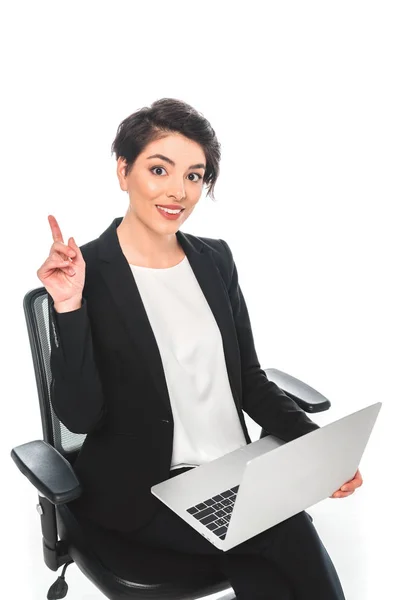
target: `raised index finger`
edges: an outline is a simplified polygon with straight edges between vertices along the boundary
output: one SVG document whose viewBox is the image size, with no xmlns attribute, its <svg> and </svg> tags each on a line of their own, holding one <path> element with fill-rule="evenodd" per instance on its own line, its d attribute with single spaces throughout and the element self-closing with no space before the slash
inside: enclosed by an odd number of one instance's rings
<svg viewBox="0 0 400 600">
<path fill-rule="evenodd" d="M 56 219 L 53 215 L 49 215 L 48 218 L 49 223 L 51 228 L 53 239 L 53 241 L 60 241 L 64 243 L 63 237 L 60 228 Z"/>
</svg>

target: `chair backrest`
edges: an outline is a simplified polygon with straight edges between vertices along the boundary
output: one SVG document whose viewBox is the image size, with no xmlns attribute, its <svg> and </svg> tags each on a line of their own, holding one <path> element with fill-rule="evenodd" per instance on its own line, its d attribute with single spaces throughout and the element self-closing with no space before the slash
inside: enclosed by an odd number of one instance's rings
<svg viewBox="0 0 400 600">
<path fill-rule="evenodd" d="M 31 290 L 25 295 L 23 304 L 33 361 L 39 399 L 44 440 L 52 445 L 68 459 L 73 458 L 79 450 L 86 436 L 85 434 L 77 434 L 69 431 L 60 421 L 53 410 L 50 393 L 52 378 L 50 362 L 51 349 L 49 331 L 49 297 L 46 288 L 42 287 Z"/>
</svg>

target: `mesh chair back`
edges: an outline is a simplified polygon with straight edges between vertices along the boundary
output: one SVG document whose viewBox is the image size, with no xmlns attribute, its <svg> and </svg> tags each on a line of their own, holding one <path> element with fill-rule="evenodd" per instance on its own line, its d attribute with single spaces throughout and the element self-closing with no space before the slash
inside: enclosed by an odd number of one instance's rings
<svg viewBox="0 0 400 600">
<path fill-rule="evenodd" d="M 41 287 L 30 291 L 25 295 L 23 303 L 34 367 L 39 399 L 44 440 L 52 445 L 68 459 L 68 455 L 74 455 L 80 448 L 86 436 L 85 434 L 77 434 L 70 431 L 62 424 L 54 412 L 51 402 L 50 388 L 52 379 L 50 364 L 50 356 L 51 352 L 49 330 L 49 297 L 45 288 Z"/>
</svg>

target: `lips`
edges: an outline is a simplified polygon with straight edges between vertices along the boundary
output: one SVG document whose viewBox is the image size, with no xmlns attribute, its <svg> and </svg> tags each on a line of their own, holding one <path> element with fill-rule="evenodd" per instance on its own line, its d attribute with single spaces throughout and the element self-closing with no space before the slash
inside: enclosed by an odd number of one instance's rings
<svg viewBox="0 0 400 600">
<path fill-rule="evenodd" d="M 170 213 L 162 209 L 161 207 L 157 206 L 156 207 L 158 212 L 165 218 L 169 220 L 175 220 L 179 219 L 183 211 L 184 210 L 180 210 L 180 212 L 174 213 Z"/>
<path fill-rule="evenodd" d="M 155 205 L 162 208 L 165 208 L 173 210 L 183 210 L 184 208 L 183 206 L 175 204 L 176 205 L 170 204 L 172 205 Z"/>
</svg>

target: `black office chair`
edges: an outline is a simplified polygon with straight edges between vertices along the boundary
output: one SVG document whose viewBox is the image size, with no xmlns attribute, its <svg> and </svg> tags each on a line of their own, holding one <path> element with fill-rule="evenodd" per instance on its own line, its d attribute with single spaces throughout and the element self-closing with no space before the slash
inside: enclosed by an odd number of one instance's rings
<svg viewBox="0 0 400 600">
<path fill-rule="evenodd" d="M 37 509 L 41 518 L 44 561 L 51 570 L 56 571 L 63 566 L 62 574 L 50 588 L 47 597 L 51 599 L 63 598 L 69 590 L 64 578 L 66 567 L 74 562 L 107 598 L 114 600 L 126 599 L 145 600 L 156 599 L 193 600 L 207 597 L 218 592 L 222 600 L 234 600 L 236 596 L 225 576 L 217 569 L 209 556 L 197 557 L 195 563 L 184 555 L 172 552 L 162 552 L 139 546 L 129 545 L 130 557 L 125 566 L 117 561 L 112 565 L 104 563 L 96 551 L 96 545 L 84 526 L 71 511 L 67 504 L 81 495 L 81 487 L 71 465 L 74 461 L 86 435 L 72 433 L 59 421 L 52 408 L 50 397 L 50 385 L 51 381 L 48 306 L 48 294 L 42 286 L 27 293 L 23 302 L 31 348 L 38 391 L 44 440 L 33 441 L 14 448 L 10 454 L 20 470 L 36 488 L 39 494 Z M 266 369 L 267 376 L 296 401 L 299 406 L 309 414 L 328 410 L 331 404 L 326 398 L 304 383 L 276 369 Z M 116 540 L 115 557 L 122 556 L 121 540 Z M 261 438 L 269 433 L 262 429 Z"/>
</svg>

